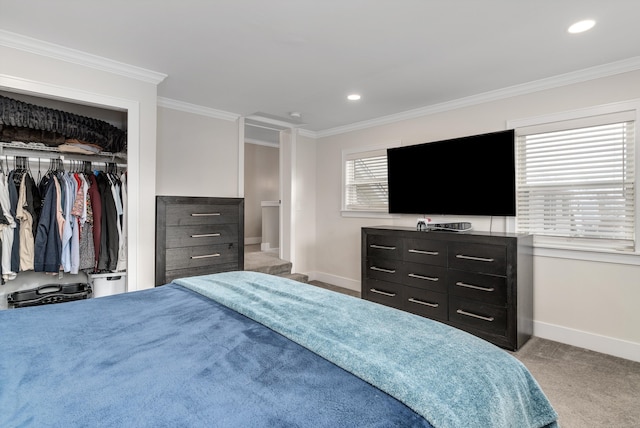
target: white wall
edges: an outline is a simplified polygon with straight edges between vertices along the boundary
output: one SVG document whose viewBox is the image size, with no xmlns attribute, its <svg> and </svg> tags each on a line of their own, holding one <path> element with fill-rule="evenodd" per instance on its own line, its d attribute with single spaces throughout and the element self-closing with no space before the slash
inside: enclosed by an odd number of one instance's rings
<svg viewBox="0 0 640 428">
<path fill-rule="evenodd" d="M 316 246 L 316 223 L 317 219 L 316 194 L 317 185 L 316 166 L 316 140 L 297 134 L 296 156 L 295 192 L 295 205 L 294 209 L 295 215 L 295 242 L 294 247 L 296 264 L 294 267 L 296 272 L 308 274 L 312 279 L 315 268 Z"/>
<path fill-rule="evenodd" d="M 172 196 L 238 197 L 239 127 L 237 121 L 219 119 L 204 115 L 190 113 L 170 108 L 158 107 L 157 164 L 157 194 Z"/>
<path fill-rule="evenodd" d="M 599 79 L 432 114 L 418 118 L 317 139 L 317 147 L 316 276 L 347 287 L 359 289 L 360 279 L 360 227 L 385 224 L 415 226 L 415 216 L 403 216 L 399 219 L 347 218 L 341 216 L 341 155 L 342 149 L 385 145 L 400 140 L 403 145 L 407 145 L 505 129 L 507 121 L 640 98 L 640 72 L 631 72 Z M 534 315 L 536 335 L 640 361 L 640 312 L 634 308 L 640 300 L 640 266 L 536 256 L 534 260 Z M 435 220 L 470 220 L 478 230 L 489 230 L 488 218 L 468 218 L 450 217 Z M 494 219 L 493 230 L 504 230 L 504 221 Z"/>
<path fill-rule="evenodd" d="M 129 197 L 129 246 L 128 261 L 130 290 L 154 287 L 155 239 L 154 221 L 147 221 L 155 217 L 156 159 L 156 118 L 157 84 L 73 63 L 0 45 L 0 89 L 12 92 L 19 91 L 30 94 L 128 111 Z"/>
</svg>

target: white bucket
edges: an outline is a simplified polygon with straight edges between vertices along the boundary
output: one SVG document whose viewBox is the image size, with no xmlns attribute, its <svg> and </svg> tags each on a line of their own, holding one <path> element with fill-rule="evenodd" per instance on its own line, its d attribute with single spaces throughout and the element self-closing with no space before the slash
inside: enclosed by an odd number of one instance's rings
<svg viewBox="0 0 640 428">
<path fill-rule="evenodd" d="M 119 273 L 97 274 L 89 274 L 90 282 L 92 286 L 92 297 L 102 297 L 126 292 L 126 273 Z"/>
</svg>

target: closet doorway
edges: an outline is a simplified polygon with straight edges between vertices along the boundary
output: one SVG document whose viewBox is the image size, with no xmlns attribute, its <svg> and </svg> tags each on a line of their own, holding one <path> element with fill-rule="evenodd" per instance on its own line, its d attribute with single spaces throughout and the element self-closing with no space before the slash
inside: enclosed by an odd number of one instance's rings
<svg viewBox="0 0 640 428">
<path fill-rule="evenodd" d="M 64 195 L 73 188 L 73 196 L 82 191 L 68 183 L 70 179 L 79 184 L 99 170 L 113 180 L 128 169 L 126 142 L 115 151 L 107 153 L 101 150 L 94 144 L 84 143 L 92 148 L 80 150 L 81 144 L 77 143 L 74 149 L 61 147 L 73 140 L 58 141 L 63 133 L 45 132 L 38 128 L 45 119 L 44 112 L 49 112 L 51 120 L 59 124 L 62 116 L 72 124 L 75 117 L 89 118 L 100 125 L 86 125 L 88 130 L 99 129 L 90 126 L 109 126 L 127 133 L 129 114 L 127 108 L 110 108 L 95 102 L 75 102 L 70 99 L 41 92 L 0 85 L 0 94 L 4 102 L 5 123 L 12 113 L 11 107 L 25 112 L 29 108 L 42 113 L 34 116 L 30 126 L 17 122 L 15 127 L 5 125 L 0 140 L 0 173 L 11 178 L 11 171 L 30 177 L 36 187 L 43 191 L 42 181 L 54 173 L 61 183 L 65 183 Z M 4 265 L 3 278 L 5 282 L 0 293 L 0 309 L 7 309 L 7 294 L 48 285 L 71 285 L 91 283 L 99 276 L 100 288 L 93 282 L 95 297 L 127 291 L 127 266 L 129 257 L 126 240 L 129 230 L 124 212 L 113 213 L 109 216 L 117 220 L 109 226 L 118 229 L 118 237 L 122 244 L 113 253 L 113 265 L 106 257 L 104 269 L 95 264 L 93 258 L 96 246 L 92 236 L 84 224 L 80 233 L 80 213 L 67 229 L 72 231 L 77 223 L 77 240 L 69 239 L 69 246 L 75 246 L 77 256 L 86 256 L 91 253 L 90 259 L 78 260 L 73 258 L 65 263 L 58 263 L 61 267 L 56 275 L 45 275 L 51 268 L 27 264 L 28 256 L 14 263 Z M 16 215 L 16 234 L 23 222 L 28 224 L 32 238 L 18 242 L 28 248 L 29 241 L 34 240 L 34 250 L 38 243 L 33 232 L 38 229 L 39 203 L 29 205 L 33 214 L 26 219 Z M 117 194 L 118 206 L 122 207 L 123 197 L 127 200 L 126 193 L 119 193 L 125 187 L 119 180 L 117 190 L 114 186 L 115 181 L 109 181 L 113 205 Z M 102 283 L 103 279 L 117 279 L 117 287 L 107 293 Z M 80 235 L 84 236 L 86 245 L 91 241 L 92 252 L 85 246 L 81 253 L 77 247 L 80 243 Z M 42 192 L 36 198 L 46 204 L 46 197 Z M 32 87 L 48 89 L 48 87 L 29 83 Z M 84 211 L 82 203 L 72 208 Z M 16 239 L 14 234 L 12 250 L 16 248 Z M 99 212 L 106 215 L 106 204 Z M 102 98 L 91 95 L 92 100 Z"/>
</svg>

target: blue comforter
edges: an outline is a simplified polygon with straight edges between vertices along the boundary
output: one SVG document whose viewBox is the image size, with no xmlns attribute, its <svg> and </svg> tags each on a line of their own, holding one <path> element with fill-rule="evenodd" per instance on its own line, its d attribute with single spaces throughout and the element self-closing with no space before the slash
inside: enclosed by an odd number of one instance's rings
<svg viewBox="0 0 640 428">
<path fill-rule="evenodd" d="M 537 428 L 556 425 L 557 415 L 531 374 L 520 362 L 504 351 L 477 337 L 438 322 L 358 299 L 302 284 L 255 272 L 230 272 L 221 274 L 181 279 L 176 282 L 205 295 L 263 324 L 302 345 L 397 398 L 430 421 L 437 428 L 471 427 L 494 428 Z"/>
<path fill-rule="evenodd" d="M 430 427 L 426 421 L 402 403 L 290 340 L 202 295 L 175 284 L 154 289 L 89 300 L 37 307 L 0 311 L 0 427 L 306 427 L 384 427 L 397 426 Z"/>
</svg>

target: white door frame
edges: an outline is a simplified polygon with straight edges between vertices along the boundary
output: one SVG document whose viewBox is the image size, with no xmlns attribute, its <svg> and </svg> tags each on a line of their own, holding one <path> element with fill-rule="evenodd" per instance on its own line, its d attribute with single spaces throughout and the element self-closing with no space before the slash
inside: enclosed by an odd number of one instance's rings
<svg viewBox="0 0 640 428">
<path fill-rule="evenodd" d="M 295 211 L 295 187 L 296 165 L 295 158 L 297 134 L 298 130 L 292 127 L 288 127 L 279 121 L 273 121 L 263 118 L 259 118 L 267 127 L 279 131 L 279 199 L 280 203 L 279 216 L 279 257 L 290 262 L 295 266 L 294 237 Z M 244 163 L 245 127 L 245 118 L 241 117 L 238 122 L 239 129 L 238 160 L 239 164 L 238 191 L 239 197 L 244 197 L 244 175 L 245 167 Z"/>
<path fill-rule="evenodd" d="M 65 87 L 41 81 L 28 80 L 0 74 L 0 89 L 29 95 L 78 103 L 109 109 L 127 112 L 127 139 L 128 209 L 127 274 L 127 291 L 134 291 L 145 284 L 144 278 L 138 278 L 138 253 L 144 246 L 139 246 L 139 230 L 142 219 L 139 213 L 140 177 L 140 106 L 138 101 L 110 96 L 101 93 L 91 92 L 69 87 Z"/>
</svg>

